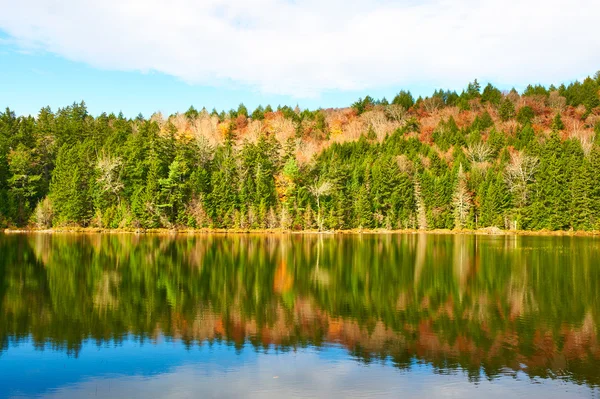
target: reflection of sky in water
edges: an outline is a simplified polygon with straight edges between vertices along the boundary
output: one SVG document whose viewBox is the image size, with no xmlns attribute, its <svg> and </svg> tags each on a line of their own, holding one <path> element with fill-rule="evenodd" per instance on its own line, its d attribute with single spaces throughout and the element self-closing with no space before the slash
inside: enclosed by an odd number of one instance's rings
<svg viewBox="0 0 600 399">
<path fill-rule="evenodd" d="M 469 381 L 464 372 L 438 374 L 431 366 L 415 363 L 409 371 L 394 368 L 389 362 L 374 362 L 368 365 L 353 360 L 345 349 L 336 346 L 319 349 L 307 348 L 292 352 L 279 352 L 273 349 L 259 352 L 248 346 L 238 352 L 234 347 L 221 344 L 194 346 L 189 349 L 179 342 L 138 343 L 127 339 L 122 345 L 97 346 L 93 343 L 85 343 L 77 358 L 67 356 L 63 351 L 37 350 L 29 343 L 23 343 L 2 353 L 0 360 L 0 397 L 80 398 L 85 397 L 112 398 L 261 397 L 419 397 L 433 397 L 500 398 L 530 396 L 549 398 L 598 396 L 600 391 L 562 380 L 546 380 L 540 385 L 523 373 L 497 378 L 492 381 L 482 378 L 475 384 Z"/>
</svg>

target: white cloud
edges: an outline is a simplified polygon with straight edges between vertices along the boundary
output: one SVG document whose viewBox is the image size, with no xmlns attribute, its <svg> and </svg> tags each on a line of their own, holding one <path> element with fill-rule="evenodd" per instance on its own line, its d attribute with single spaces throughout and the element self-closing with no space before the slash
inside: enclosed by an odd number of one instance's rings
<svg viewBox="0 0 600 399">
<path fill-rule="evenodd" d="M 586 76 L 600 67 L 600 36 L 597 31 L 597 16 L 600 12 L 600 3 L 596 0 L 379 0 L 203 0 L 108 0 L 98 1 L 62 0 L 1 0 L 0 27 L 22 48 L 43 50 L 100 68 L 119 70 L 158 71 L 194 84 L 217 86 L 228 84 L 250 86 L 267 93 L 313 96 L 327 90 L 356 90 L 393 85 L 425 84 L 430 86 L 461 87 L 474 77 L 499 83 L 520 85 L 531 82 L 557 82 Z"/>
<path fill-rule="evenodd" d="M 433 372 L 431 366 L 415 366 L 408 372 L 399 371 L 390 365 L 384 366 L 373 364 L 366 366 L 352 360 L 328 361 L 309 353 L 304 349 L 296 353 L 260 356 L 257 361 L 240 362 L 223 370 L 223 365 L 199 362 L 177 366 L 166 372 L 148 376 L 134 375 L 114 375 L 93 377 L 68 385 L 54 387 L 49 393 L 35 395 L 42 399 L 101 398 L 187 398 L 221 397 L 228 398 L 370 398 L 374 397 L 411 398 L 505 398 L 513 396 L 533 396 L 551 399 L 564 397 L 583 398 L 589 397 L 595 391 L 584 385 L 578 385 L 572 382 L 546 379 L 535 385 L 524 373 L 515 378 L 503 376 L 492 381 L 483 378 L 477 385 L 469 382 L 464 372 L 442 374 Z"/>
</svg>

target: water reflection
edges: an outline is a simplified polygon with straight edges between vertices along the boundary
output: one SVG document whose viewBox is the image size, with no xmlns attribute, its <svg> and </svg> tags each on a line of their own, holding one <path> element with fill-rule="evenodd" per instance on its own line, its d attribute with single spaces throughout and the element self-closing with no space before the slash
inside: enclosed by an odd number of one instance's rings
<svg viewBox="0 0 600 399">
<path fill-rule="evenodd" d="M 20 341 L 67 354 L 77 361 L 87 339 L 100 344 L 148 342 L 153 351 L 162 346 L 151 342 L 168 339 L 190 348 L 221 342 L 235 346 L 237 353 L 249 352 L 248 345 L 260 352 L 296 353 L 299 348 L 317 348 L 334 344 L 359 361 L 343 367 L 358 368 L 382 362 L 395 366 L 382 368 L 414 373 L 415 361 L 439 374 L 450 374 L 466 384 L 509 376 L 554 379 L 592 386 L 600 385 L 600 346 L 598 340 L 600 309 L 600 242 L 593 238 L 400 235 L 323 236 L 299 235 L 188 236 L 78 235 L 0 235 L 0 340 L 4 365 Z"/>
<path fill-rule="evenodd" d="M 216 345 L 212 348 L 191 349 L 184 361 L 158 373 L 147 374 L 129 372 L 117 374 L 98 374 L 57 385 L 41 392 L 40 398 L 82 398 L 86 397 L 103 398 L 194 398 L 198 397 L 265 398 L 316 397 L 327 398 L 372 397 L 421 398 L 425 397 L 504 398 L 511 396 L 538 396 L 546 399 L 566 397 L 567 393 L 570 398 L 586 398 L 595 392 L 586 387 L 557 380 L 531 380 L 522 372 L 513 377 L 500 377 L 490 381 L 483 379 L 476 384 L 470 383 L 461 372 L 435 373 L 431 365 L 414 363 L 408 371 L 398 371 L 385 362 L 367 367 L 357 362 L 344 360 L 344 350 L 339 348 L 300 351 L 266 355 L 252 352 L 251 348 L 244 348 L 243 353 L 250 354 L 242 361 L 223 368 L 222 356 L 228 353 L 222 346 Z M 20 391 L 21 396 L 29 396 L 29 391 Z M 181 348 L 171 348 L 171 353 Z"/>
</svg>

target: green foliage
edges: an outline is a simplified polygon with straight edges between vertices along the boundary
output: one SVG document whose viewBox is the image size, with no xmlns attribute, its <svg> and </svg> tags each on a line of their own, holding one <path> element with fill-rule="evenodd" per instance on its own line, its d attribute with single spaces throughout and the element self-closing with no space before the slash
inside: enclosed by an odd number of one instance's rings
<svg viewBox="0 0 600 399">
<path fill-rule="evenodd" d="M 558 131 L 562 131 L 564 128 L 565 127 L 560 113 L 556 113 L 553 119 L 551 126 L 552 130 L 556 132 Z"/>
<path fill-rule="evenodd" d="M 432 137 L 435 144 L 436 144 L 444 151 L 448 150 L 451 146 L 460 145 L 458 146 L 466 145 L 465 134 L 458 127 L 452 115 L 447 121 L 442 120 L 434 132 Z"/>
<path fill-rule="evenodd" d="M 509 100 L 511 99 L 505 98 L 501 103 L 499 110 L 499 115 L 501 120 L 503 121 L 507 121 L 514 117 L 515 115 L 515 108 L 513 102 Z"/>
<path fill-rule="evenodd" d="M 481 98 L 483 102 L 487 102 L 494 105 L 499 105 L 502 99 L 502 94 L 500 90 L 496 88 L 490 83 L 488 83 L 488 84 L 484 89 Z"/>
<path fill-rule="evenodd" d="M 446 106 L 455 106 L 459 98 L 459 95 L 455 92 L 457 91 L 448 91 L 450 90 L 443 91 L 442 89 L 434 91 L 432 97 L 436 97 L 441 99 Z"/>
<path fill-rule="evenodd" d="M 539 85 L 528 85 L 524 91 L 522 96 L 542 96 L 546 97 L 549 95 L 549 91 L 543 86 L 538 84 Z"/>
<path fill-rule="evenodd" d="M 588 114 L 595 108 L 600 106 L 600 100 L 599 95 L 600 85 L 597 78 L 598 74 L 595 79 L 588 77 L 582 82 L 577 81 L 572 83 L 567 87 L 563 87 L 559 90 L 560 94 L 566 98 L 567 104 L 573 106 L 584 105 Z"/>
<path fill-rule="evenodd" d="M 407 110 L 411 108 L 415 103 L 414 99 L 410 91 L 406 91 L 402 90 L 395 96 L 392 102 L 392 104 L 400 105 L 402 106 Z"/>
<path fill-rule="evenodd" d="M 251 116 L 253 120 L 263 120 L 264 118 L 265 110 L 260 104 L 253 112 Z"/>
<path fill-rule="evenodd" d="M 516 119 L 521 125 L 525 125 L 532 122 L 532 121 L 535 116 L 535 114 L 533 110 L 530 106 L 524 106 L 519 109 Z"/>
<path fill-rule="evenodd" d="M 352 104 L 352 109 L 353 107 L 356 111 L 358 116 L 359 115 L 374 108 L 375 102 L 372 97 L 371 97 L 367 95 L 363 100 L 363 98 L 359 98 L 356 102 Z"/>
<path fill-rule="evenodd" d="M 90 186 L 92 175 L 92 170 L 89 164 L 89 148 L 84 144 L 80 144 L 70 147 L 65 143 L 60 149 L 57 156 L 55 168 L 53 172 L 50 187 L 51 198 L 54 205 L 55 213 L 55 225 L 68 225 L 75 224 L 84 226 L 88 224 L 92 216 L 92 207 L 90 191 Z"/>
<path fill-rule="evenodd" d="M 517 140 L 516 147 L 520 149 L 526 147 L 531 143 L 534 138 L 535 133 L 532 127 L 528 122 L 522 129 L 517 132 Z"/>
<path fill-rule="evenodd" d="M 404 128 L 406 132 L 418 132 L 420 128 L 420 124 L 418 120 L 414 117 L 411 117 L 405 121 L 405 126 Z"/>
<path fill-rule="evenodd" d="M 466 94 L 467 95 L 469 99 L 480 97 L 480 92 L 481 86 L 477 80 L 476 78 L 474 81 L 469 83 L 467 87 Z"/>
<path fill-rule="evenodd" d="M 16 223 L 21 225 L 28 220 L 38 194 L 40 181 L 42 176 L 37 173 L 36 163 L 34 157 L 33 151 L 24 146 L 21 142 L 17 148 L 9 153 L 8 165 L 11 176 L 7 181 L 8 187 L 8 200 L 14 211 L 12 216 Z"/>
<path fill-rule="evenodd" d="M 469 111 L 471 108 L 468 95 L 467 96 L 465 92 L 463 92 L 456 102 L 458 107 L 462 111 Z"/>
<path fill-rule="evenodd" d="M 471 131 L 475 131 L 480 132 L 484 131 L 493 126 L 494 126 L 494 123 L 492 119 L 490 114 L 486 111 L 484 111 L 481 115 L 477 115 L 471 126 Z"/>
<path fill-rule="evenodd" d="M 228 114 L 212 110 L 222 123 L 217 128 L 224 139 L 217 144 L 202 135 L 190 137 L 189 132 L 178 132 L 172 119 L 160 125 L 139 115 L 134 120 L 112 114 L 89 115 L 83 101 L 58 110 L 43 107 L 36 118 L 16 115 L 10 108 L 0 113 L 0 226 L 55 225 L 73 225 L 117 228 L 198 227 L 231 228 L 351 229 L 356 228 L 456 228 L 456 201 L 462 198 L 469 204 L 460 215 L 460 227 L 517 227 L 528 229 L 592 229 L 599 228 L 600 124 L 596 124 L 594 142 L 567 140 L 557 133 L 566 129 L 558 112 L 551 125 L 554 136 L 538 139 L 532 125 L 534 110 L 524 105 L 515 116 L 514 100 L 518 94 L 514 91 L 504 98 L 490 83 L 483 90 L 475 80 L 459 95 L 452 91 L 437 90 L 426 101 L 434 99 L 437 107 L 454 106 L 464 110 L 473 106 L 473 113 L 447 113 L 434 129 L 423 117 L 410 92 L 401 91 L 389 106 L 368 96 L 352 105 L 358 115 L 373 109 L 398 112 L 398 129 L 384 138 L 376 134 L 378 120 L 359 116 L 364 128 L 358 141 L 338 143 L 329 139 L 329 110 L 277 107 L 278 111 L 292 122 L 297 134 L 280 143 L 278 133 L 267 127 L 247 142 L 244 117 L 249 113 L 243 104 Z M 584 105 L 588 111 L 598 105 L 598 77 L 551 89 L 566 97 L 570 106 Z M 479 101 L 496 105 L 503 122 L 515 117 L 520 124 L 498 124 Z M 251 113 L 254 120 L 263 120 L 272 108 L 259 106 Z M 315 143 L 325 148 L 307 160 L 306 145 Z M 527 95 L 541 95 L 547 90 L 539 85 L 527 88 Z M 205 114 L 191 106 L 185 114 L 190 120 Z M 526 176 L 508 176 L 510 171 L 527 171 Z M 537 122 L 544 125 L 547 108 Z M 513 163 L 526 160 L 529 169 Z M 462 178 L 457 180 L 459 165 L 463 166 Z"/>
<path fill-rule="evenodd" d="M 248 117 L 248 111 L 246 107 L 243 103 L 240 103 L 236 112 L 236 116 L 242 115 L 243 116 Z"/>
<path fill-rule="evenodd" d="M 192 120 L 198 117 L 199 113 L 193 106 L 189 106 L 191 107 L 185 112 L 185 116 L 189 119 Z"/>
<path fill-rule="evenodd" d="M 283 114 L 286 119 L 289 119 L 294 120 L 297 116 L 297 115 L 293 109 L 291 107 L 287 106 L 284 106 L 278 109 Z"/>
<path fill-rule="evenodd" d="M 484 180 L 478 189 L 479 200 L 480 206 L 479 210 L 480 216 L 478 224 L 482 226 L 493 226 L 505 228 L 506 212 L 508 211 L 510 203 L 509 191 L 502 173 L 493 170 L 489 170 Z"/>
<path fill-rule="evenodd" d="M 568 183 L 572 165 L 569 161 L 570 155 L 566 150 L 566 143 L 562 143 L 555 131 L 541 149 L 539 171 L 536 175 L 534 190 L 534 196 L 528 210 L 526 221 L 526 226 L 535 229 L 561 230 L 568 229 L 570 225 L 569 214 L 569 201 L 571 194 Z"/>
</svg>

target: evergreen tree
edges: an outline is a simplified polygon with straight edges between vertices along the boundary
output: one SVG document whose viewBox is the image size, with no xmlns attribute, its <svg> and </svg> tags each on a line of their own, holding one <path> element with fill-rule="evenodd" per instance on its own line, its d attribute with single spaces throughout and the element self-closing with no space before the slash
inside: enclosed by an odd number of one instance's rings
<svg viewBox="0 0 600 399">
<path fill-rule="evenodd" d="M 509 192 L 502 174 L 491 170 L 487 174 L 479 189 L 479 201 L 480 205 L 479 212 L 478 225 L 482 227 L 488 227 L 493 226 L 503 228 L 505 224 L 505 212 L 508 208 L 509 204 Z"/>
<path fill-rule="evenodd" d="M 395 96 L 392 102 L 392 104 L 394 104 L 399 105 L 403 107 L 407 110 L 411 108 L 415 103 L 414 99 L 410 91 L 406 91 L 402 90 Z"/>
<path fill-rule="evenodd" d="M 169 165 L 168 177 L 157 180 L 160 187 L 159 202 L 158 207 L 167 210 L 167 217 L 171 223 L 177 222 L 177 217 L 184 208 L 188 194 L 188 183 L 187 179 L 189 171 L 185 159 L 178 157 Z"/>
<path fill-rule="evenodd" d="M 212 191 L 210 195 L 210 199 L 212 206 L 212 218 L 217 221 L 217 227 L 233 227 L 233 215 L 237 205 L 238 195 L 237 189 L 238 185 L 236 162 L 232 144 L 228 142 L 225 146 L 218 148 L 215 157 L 215 169 L 211 178 L 211 183 Z"/>
<path fill-rule="evenodd" d="M 90 186 L 90 173 L 91 169 L 88 163 L 88 148 L 83 144 L 77 145 L 70 147 L 66 144 L 60 148 L 56 162 L 56 166 L 53 172 L 50 189 L 52 202 L 54 206 L 56 216 L 55 224 L 60 225 L 78 224 L 83 226 L 87 225 L 92 215 L 91 203 L 91 198 L 89 190 Z"/>
<path fill-rule="evenodd" d="M 499 115 L 501 120 L 503 121 L 507 121 L 515 116 L 515 109 L 514 105 L 510 99 L 509 98 L 505 98 L 501 103 L 499 110 Z"/>
<path fill-rule="evenodd" d="M 36 174 L 36 164 L 32 152 L 21 143 L 18 147 L 9 154 L 9 169 L 12 176 L 8 180 L 8 185 L 9 189 L 8 193 L 10 201 L 14 204 L 15 213 L 12 218 L 19 225 L 23 225 L 29 218 L 30 213 L 33 209 L 40 180 L 41 180 L 41 174 Z"/>
<path fill-rule="evenodd" d="M 592 166 L 588 158 L 578 160 L 582 162 L 575 166 L 572 174 L 574 178 L 570 183 L 571 202 L 570 207 L 570 226 L 576 230 L 588 230 L 594 227 L 595 222 L 594 218 L 593 209 L 594 188 L 593 185 L 594 179 Z"/>
<path fill-rule="evenodd" d="M 500 90 L 496 88 L 490 83 L 488 83 L 488 84 L 484 89 L 481 97 L 483 102 L 487 102 L 494 105 L 499 105 L 502 99 L 502 94 Z"/>
<path fill-rule="evenodd" d="M 535 134 L 533 129 L 529 123 L 527 123 L 522 129 L 518 131 L 517 136 L 517 140 L 516 147 L 520 149 L 527 147 L 531 142 L 534 138 Z"/>
<path fill-rule="evenodd" d="M 183 115 L 125 118 L 122 113 L 90 116 L 84 101 L 54 111 L 43 107 L 36 117 L 18 116 L 10 109 L 0 112 L 0 226 L 25 226 L 33 222 L 40 226 L 72 224 L 81 226 L 153 228 L 165 227 L 270 228 L 281 226 L 294 229 L 393 228 L 461 228 L 494 226 L 527 229 L 600 229 L 600 124 L 594 125 L 595 138 L 591 140 L 592 117 L 576 132 L 565 128 L 560 111 L 572 116 L 573 108 L 585 106 L 584 119 L 600 104 L 598 76 L 558 87 L 529 86 L 523 95 L 537 97 L 528 101 L 536 107 L 522 106 L 516 116 L 519 127 L 513 123 L 498 124 L 488 103 L 497 107 L 501 121 L 515 119 L 515 104 L 520 96 L 514 89 L 505 97 L 489 83 L 482 91 L 478 81 L 471 82 L 461 94 L 447 90 L 436 90 L 431 96 L 415 101 L 410 92 L 401 91 L 390 104 L 365 96 L 353 105 L 357 112 L 279 106 L 274 116 L 271 107 L 258 106 L 252 113 L 253 123 L 247 123 L 248 111 L 243 104 L 228 112 L 214 110 L 210 115 L 191 106 Z M 431 106 L 447 115 L 433 128 L 431 114 L 423 110 Z M 553 130 L 549 137 L 535 133 Z M 346 133 L 360 137 L 353 142 Z M 555 113 L 551 122 L 543 116 Z"/>
<path fill-rule="evenodd" d="M 529 106 L 524 106 L 519 109 L 516 119 L 522 125 L 530 124 L 532 121 L 535 115 L 533 109 Z"/>
<path fill-rule="evenodd" d="M 551 127 L 554 132 L 556 132 L 564 130 L 564 124 L 561 117 L 560 113 L 556 113 L 554 118 L 553 119 Z"/>
</svg>

